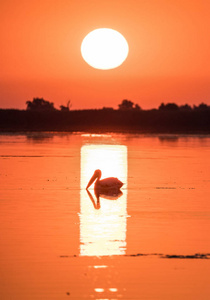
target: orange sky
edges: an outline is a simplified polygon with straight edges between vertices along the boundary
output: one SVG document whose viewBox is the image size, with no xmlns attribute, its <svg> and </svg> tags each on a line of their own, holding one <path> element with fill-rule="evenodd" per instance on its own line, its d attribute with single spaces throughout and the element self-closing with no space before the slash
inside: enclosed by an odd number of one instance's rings
<svg viewBox="0 0 210 300">
<path fill-rule="evenodd" d="M 42 97 L 47 100 L 54 102 L 56 108 L 67 103 L 70 98 L 74 109 L 112 107 L 116 108 L 123 99 L 128 99 L 138 104 L 144 109 L 158 107 L 161 102 L 175 102 L 179 104 L 198 104 L 202 102 L 210 104 L 210 64 L 209 60 L 210 50 L 210 0 L 150 0 L 146 1 L 122 0 L 91 0 L 55 0 L 8 0 L 0 2 L 0 45 L 1 53 L 0 76 L 0 108 L 26 108 L 25 102 L 36 97 Z M 98 70 L 91 67 L 82 59 L 80 52 L 80 46 L 83 39 L 88 32 L 101 27 L 112 28 L 122 33 L 128 42 L 130 50 L 127 60 L 118 68 L 111 70 Z"/>
</svg>

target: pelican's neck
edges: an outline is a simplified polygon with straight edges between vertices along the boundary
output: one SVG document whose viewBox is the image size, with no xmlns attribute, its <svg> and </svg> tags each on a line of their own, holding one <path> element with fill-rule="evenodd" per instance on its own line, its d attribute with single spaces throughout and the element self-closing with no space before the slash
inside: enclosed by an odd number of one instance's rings
<svg viewBox="0 0 210 300">
<path fill-rule="evenodd" d="M 100 173 L 99 173 L 96 178 L 95 185 L 98 185 L 100 181 L 101 175 Z"/>
<path fill-rule="evenodd" d="M 87 190 L 95 180 L 95 183 L 96 185 L 99 184 L 99 181 L 101 177 L 101 171 L 100 170 L 96 170 L 90 180 L 86 188 Z"/>
<path fill-rule="evenodd" d="M 96 183 L 98 183 L 101 177 L 99 174 L 96 178 Z"/>
</svg>

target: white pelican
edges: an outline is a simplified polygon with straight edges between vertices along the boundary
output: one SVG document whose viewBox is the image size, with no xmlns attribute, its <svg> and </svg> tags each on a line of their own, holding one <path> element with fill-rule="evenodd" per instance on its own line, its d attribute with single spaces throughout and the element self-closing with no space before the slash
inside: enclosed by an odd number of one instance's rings
<svg viewBox="0 0 210 300">
<path fill-rule="evenodd" d="M 111 177 L 100 180 L 101 176 L 101 170 L 97 169 L 94 173 L 89 182 L 86 188 L 87 189 L 91 186 L 94 181 L 96 180 L 94 187 L 95 190 L 105 191 L 110 190 L 108 191 L 113 191 L 113 192 L 117 191 L 122 187 L 123 183 L 118 179 L 114 177 Z"/>
</svg>

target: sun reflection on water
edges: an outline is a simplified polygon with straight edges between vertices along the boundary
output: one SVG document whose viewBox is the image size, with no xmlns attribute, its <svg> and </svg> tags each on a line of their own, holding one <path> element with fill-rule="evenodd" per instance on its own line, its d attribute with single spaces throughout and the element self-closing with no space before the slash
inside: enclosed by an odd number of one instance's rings
<svg viewBox="0 0 210 300">
<path fill-rule="evenodd" d="M 127 147 L 122 145 L 86 145 L 81 148 L 81 181 L 80 185 L 81 189 L 80 200 L 80 255 L 85 256 L 123 255 L 126 251 L 126 237 L 127 215 Z M 95 195 L 93 188 L 93 186 L 88 193 L 85 188 L 95 169 L 101 169 L 102 173 L 102 179 L 106 177 L 116 177 L 124 183 L 122 194 L 116 195 Z"/>
</svg>

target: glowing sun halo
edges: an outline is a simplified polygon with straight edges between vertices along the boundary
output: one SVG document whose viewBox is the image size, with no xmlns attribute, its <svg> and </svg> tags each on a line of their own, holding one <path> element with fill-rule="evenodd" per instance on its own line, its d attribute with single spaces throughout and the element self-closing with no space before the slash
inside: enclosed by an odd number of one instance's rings
<svg viewBox="0 0 210 300">
<path fill-rule="evenodd" d="M 112 29 L 106 28 L 100 28 L 90 32 L 83 40 L 81 46 L 81 53 L 83 58 L 88 64 L 94 68 L 106 70 L 115 68 L 119 66 L 124 62 L 127 57 L 129 49 L 128 44 L 125 38 L 117 31 Z"/>
</svg>

